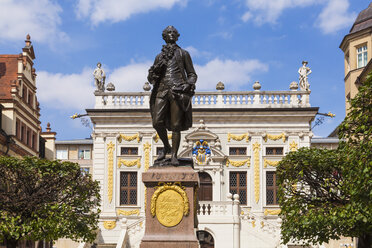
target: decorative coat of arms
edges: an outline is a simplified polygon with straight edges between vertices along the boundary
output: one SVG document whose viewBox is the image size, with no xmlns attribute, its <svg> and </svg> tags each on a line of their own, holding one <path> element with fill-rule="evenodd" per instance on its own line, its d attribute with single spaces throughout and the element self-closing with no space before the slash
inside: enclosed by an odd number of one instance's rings
<svg viewBox="0 0 372 248">
<path fill-rule="evenodd" d="M 208 163 L 210 159 L 211 155 L 211 151 L 208 142 L 204 140 L 198 140 L 200 141 L 196 141 L 195 145 L 192 150 L 193 158 L 196 163 L 200 165 L 204 165 Z"/>
</svg>

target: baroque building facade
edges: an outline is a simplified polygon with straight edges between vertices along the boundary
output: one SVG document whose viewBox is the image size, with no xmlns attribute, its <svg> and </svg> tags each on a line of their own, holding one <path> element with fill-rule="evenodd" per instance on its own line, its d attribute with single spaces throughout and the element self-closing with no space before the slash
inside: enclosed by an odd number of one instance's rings
<svg viewBox="0 0 372 248">
<path fill-rule="evenodd" d="M 278 163 L 285 154 L 301 147 L 309 147 L 312 135 L 310 124 L 319 109 L 310 105 L 310 91 L 299 91 L 297 83 L 293 82 L 288 91 L 260 91 L 261 85 L 256 81 L 253 91 L 231 92 L 223 91 L 223 87 L 219 83 L 215 92 L 197 92 L 193 99 L 193 128 L 182 133 L 179 157 L 192 157 L 194 161 L 194 169 L 200 176 L 198 216 L 199 224 L 196 233 L 202 248 L 213 247 L 219 248 L 230 247 L 280 247 L 280 223 L 275 170 Z M 162 147 L 161 142 L 152 126 L 149 108 L 149 92 L 128 93 L 124 92 L 95 92 L 95 108 L 86 110 L 94 125 L 93 138 L 93 178 L 100 182 L 102 199 L 101 214 L 99 222 L 100 230 L 97 242 L 115 247 L 138 247 L 146 226 L 145 209 L 150 204 L 145 201 L 146 191 L 140 175 L 150 168 Z"/>
<path fill-rule="evenodd" d="M 5 54 L 0 55 L 0 102 L 1 118 L 0 141 L 0 154 L 19 157 L 26 156 L 36 156 L 50 159 L 54 159 L 54 142 L 56 133 L 51 131 L 49 123 L 46 132 L 41 132 L 40 121 L 40 108 L 36 93 L 36 72 L 34 65 L 35 55 L 30 36 L 28 34 L 25 41 L 25 46 L 20 54 Z"/>
<path fill-rule="evenodd" d="M 1 54 L 0 57 L 0 155 L 16 157 L 21 158 L 25 156 L 34 156 L 49 159 L 54 159 L 54 153 L 56 133 L 51 131 L 49 122 L 45 132 L 41 132 L 40 111 L 39 103 L 37 99 L 37 89 L 36 70 L 34 66 L 35 54 L 30 35 L 26 35 L 25 46 L 24 46 L 21 53 L 17 54 Z M 51 247 L 50 242 L 44 241 L 39 241 L 23 240 L 17 245 L 20 247 Z M 4 243 L 0 243 L 0 248 L 6 247 Z"/>
</svg>

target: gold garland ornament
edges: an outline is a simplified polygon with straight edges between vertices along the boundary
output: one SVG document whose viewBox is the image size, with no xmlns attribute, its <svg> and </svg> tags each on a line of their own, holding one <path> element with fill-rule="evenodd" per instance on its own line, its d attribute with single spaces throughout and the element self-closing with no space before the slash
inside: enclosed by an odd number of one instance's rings
<svg viewBox="0 0 372 248">
<path fill-rule="evenodd" d="M 107 144 L 108 158 L 108 198 L 110 204 L 112 202 L 113 188 L 113 164 L 114 158 L 113 156 L 115 148 L 115 145 L 114 145 L 111 140 L 109 144 Z"/>
<path fill-rule="evenodd" d="M 227 158 L 226 165 L 228 168 L 229 164 L 235 167 L 240 167 L 245 165 L 246 163 L 249 168 L 250 166 L 250 158 L 248 158 L 248 159 L 240 161 L 235 161 L 228 159 Z"/>
<path fill-rule="evenodd" d="M 141 138 L 139 133 L 132 135 L 128 135 L 120 134 L 118 138 L 118 140 L 121 144 L 122 140 L 128 141 L 131 142 L 129 141 L 137 140 L 138 144 L 139 143 Z"/>
<path fill-rule="evenodd" d="M 181 183 L 165 183 L 159 182 L 158 186 L 151 198 L 151 213 L 152 217 L 156 216 L 159 222 L 166 227 L 170 227 L 175 226 L 180 223 L 183 217 L 189 215 L 189 201 L 187 195 L 185 191 L 185 187 L 181 186 Z"/>
<path fill-rule="evenodd" d="M 279 163 L 281 161 L 275 161 L 264 159 L 264 168 L 267 168 L 268 164 L 270 166 L 276 167 Z"/>
<path fill-rule="evenodd" d="M 286 139 L 286 135 L 283 131 L 281 134 L 277 135 L 267 134 L 267 132 L 264 138 L 264 139 L 266 143 L 268 139 L 276 141 L 277 140 L 282 139 L 284 143 Z"/>
<path fill-rule="evenodd" d="M 264 214 L 265 216 L 272 215 L 279 215 L 281 211 L 281 209 L 277 209 L 273 210 L 265 209 Z"/>
<path fill-rule="evenodd" d="M 133 160 L 126 160 L 119 158 L 118 161 L 118 168 L 120 168 L 122 164 L 123 165 L 127 167 L 132 167 L 136 165 L 137 165 L 138 168 L 142 167 L 141 166 L 141 158 L 140 158 Z"/>
<path fill-rule="evenodd" d="M 119 209 L 117 211 L 117 215 L 123 215 L 125 216 L 136 215 L 138 216 L 140 214 L 140 210 L 139 209 L 131 210 L 128 211 Z"/>
<path fill-rule="evenodd" d="M 105 229 L 110 230 L 115 228 L 116 226 L 116 221 L 105 221 L 104 220 L 103 225 L 105 228 Z"/>
<path fill-rule="evenodd" d="M 260 156 L 259 158 L 261 147 L 260 149 L 260 145 L 257 141 L 254 145 L 253 143 L 254 159 L 254 173 L 255 195 L 255 199 L 256 203 L 258 203 L 260 195 Z"/>
<path fill-rule="evenodd" d="M 151 144 L 148 142 L 146 142 L 143 146 L 143 147 L 145 154 L 145 167 L 144 171 L 146 172 L 149 168 L 150 164 L 150 158 Z"/>
<path fill-rule="evenodd" d="M 247 143 L 249 140 L 249 133 L 246 133 L 241 135 L 237 135 L 229 133 L 228 132 L 227 139 L 228 137 L 228 142 L 232 141 L 230 140 L 232 139 L 236 141 L 243 141 L 241 140 L 245 139 Z"/>
<path fill-rule="evenodd" d="M 298 144 L 293 140 L 290 144 L 290 151 L 296 151 L 298 148 Z"/>
<path fill-rule="evenodd" d="M 153 139 L 154 139 L 155 143 L 159 143 L 158 142 L 160 138 L 157 132 L 156 134 Z M 172 134 L 168 134 L 167 138 L 168 136 L 168 140 L 172 139 Z"/>
</svg>

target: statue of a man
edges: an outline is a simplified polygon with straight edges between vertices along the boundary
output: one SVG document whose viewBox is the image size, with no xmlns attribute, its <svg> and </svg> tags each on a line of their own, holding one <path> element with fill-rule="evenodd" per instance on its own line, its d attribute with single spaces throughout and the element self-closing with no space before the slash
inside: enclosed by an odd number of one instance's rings
<svg viewBox="0 0 372 248">
<path fill-rule="evenodd" d="M 180 48 L 176 43 L 178 39 L 179 35 L 178 31 L 172 26 L 168 26 L 162 33 L 163 38 L 166 43 L 163 47 L 160 54 L 156 56 L 153 66 L 149 69 L 148 80 L 153 86 L 150 102 L 150 107 L 153 125 L 164 145 L 164 148 L 156 160 L 161 161 L 165 159 L 166 154 L 171 154 L 171 164 L 175 166 L 179 165 L 177 155 L 180 144 L 180 132 L 189 129 L 192 125 L 192 110 L 191 101 L 194 93 L 197 76 L 195 72 L 191 58 L 188 52 Z M 170 145 L 168 139 L 167 130 L 172 131 L 172 148 Z"/>
<path fill-rule="evenodd" d="M 106 76 L 104 71 L 105 70 L 101 69 L 101 64 L 99 61 L 97 64 L 97 68 L 94 70 L 93 75 L 95 80 L 95 84 L 97 88 L 97 91 L 103 92 L 105 88 L 105 80 Z"/>
<path fill-rule="evenodd" d="M 307 61 L 303 61 L 302 64 L 303 66 L 299 68 L 298 72 L 299 74 L 299 81 L 300 89 L 308 91 L 310 86 L 310 84 L 308 82 L 308 74 L 309 76 L 312 72 L 310 68 L 308 67 L 307 66 L 308 62 Z"/>
</svg>

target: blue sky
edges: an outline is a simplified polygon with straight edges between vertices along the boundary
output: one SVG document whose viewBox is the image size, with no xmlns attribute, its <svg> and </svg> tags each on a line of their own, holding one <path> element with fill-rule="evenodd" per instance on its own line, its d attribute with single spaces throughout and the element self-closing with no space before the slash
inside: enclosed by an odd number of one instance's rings
<svg viewBox="0 0 372 248">
<path fill-rule="evenodd" d="M 94 103 L 94 83 L 92 73 L 98 61 L 102 62 L 107 78 L 106 82 L 114 82 L 117 91 L 141 91 L 146 78 L 148 69 L 163 43 L 161 32 L 167 25 L 174 25 L 181 34 L 178 44 L 190 52 L 198 75 L 197 90 L 214 91 L 218 81 L 224 82 L 227 90 L 252 90 L 253 81 L 260 81 L 263 90 L 287 90 L 291 81 L 298 81 L 298 69 L 301 65 L 302 60 L 307 60 L 313 73 L 309 77 L 311 93 L 310 101 L 312 106 L 320 107 L 320 112 L 331 112 L 336 114 L 335 118 L 325 120 L 324 124 L 316 127 L 313 131 L 317 136 L 327 136 L 345 117 L 344 90 L 344 73 L 343 54 L 339 47 L 343 37 L 348 33 L 358 13 L 368 7 L 369 1 L 363 0 L 207 0 L 66 0 L 62 1 L 42 0 L 0 0 L 0 54 L 20 54 L 27 33 L 31 34 L 36 56 L 35 65 L 37 76 L 37 93 L 41 108 L 41 120 L 44 131 L 47 121 L 51 123 L 52 130 L 57 132 L 57 140 L 84 138 L 89 137 L 91 129 L 82 125 L 80 120 L 70 120 L 70 116 L 75 113 L 85 113 L 85 108 L 92 108 Z"/>
</svg>

